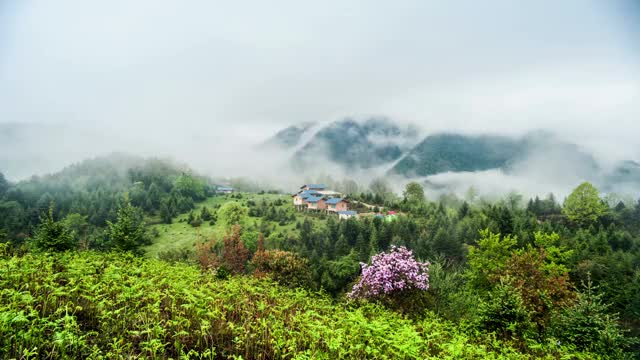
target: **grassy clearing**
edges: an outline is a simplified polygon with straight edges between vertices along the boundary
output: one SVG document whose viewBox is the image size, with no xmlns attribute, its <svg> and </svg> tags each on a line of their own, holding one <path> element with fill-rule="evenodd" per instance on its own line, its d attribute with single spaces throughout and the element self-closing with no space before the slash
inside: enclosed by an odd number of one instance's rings
<svg viewBox="0 0 640 360">
<path fill-rule="evenodd" d="M 204 222 L 199 229 L 193 227 L 185 222 L 189 214 L 182 214 L 174 218 L 172 224 L 167 224 L 157 223 L 157 219 L 153 218 L 148 221 L 153 224 L 149 226 L 149 230 L 158 232 L 159 236 L 153 239 L 153 244 L 145 248 L 146 256 L 154 258 L 163 251 L 185 249 L 191 249 L 196 242 L 209 239 L 213 237 L 222 238 L 225 233 L 224 227 L 220 224 L 210 225 L 209 222 Z M 247 206 L 248 202 L 252 201 L 259 205 L 261 202 L 272 203 L 279 199 L 284 203 L 276 208 L 293 210 L 293 206 L 291 202 L 291 197 L 287 195 L 269 194 L 261 194 L 243 193 L 240 199 L 228 195 L 211 197 L 202 202 L 196 204 L 194 212 L 199 213 L 202 207 L 206 206 L 211 210 L 229 201 L 237 201 Z M 281 225 L 276 222 L 269 221 L 269 226 L 276 232 L 287 234 L 292 234 L 296 231 L 294 222 L 285 225 Z M 250 217 L 247 225 L 257 227 L 263 219 L 260 218 Z M 296 221 L 303 221 L 307 214 L 296 212 Z M 314 221 L 323 222 L 317 217 L 313 217 Z"/>
</svg>

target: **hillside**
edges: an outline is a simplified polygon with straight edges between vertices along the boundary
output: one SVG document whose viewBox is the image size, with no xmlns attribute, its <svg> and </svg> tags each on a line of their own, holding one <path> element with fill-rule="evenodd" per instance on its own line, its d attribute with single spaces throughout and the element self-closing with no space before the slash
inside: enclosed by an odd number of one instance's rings
<svg viewBox="0 0 640 360">
<path fill-rule="evenodd" d="M 300 289 L 293 290 L 282 287 L 271 281 L 241 276 L 221 280 L 192 266 L 182 264 L 170 265 L 164 262 L 111 253 L 78 252 L 54 255 L 27 255 L 23 257 L 0 257 L 0 358 L 149 358 L 266 359 L 289 358 L 341 359 L 385 358 L 424 359 L 496 358 L 507 355 L 510 359 L 530 359 L 531 355 L 521 354 L 507 342 L 501 342 L 489 337 L 469 335 L 460 327 L 431 315 L 420 321 L 409 320 L 376 305 L 352 306 L 337 304 L 325 296 Z M 538 355 L 571 356 L 570 352 L 560 347 L 536 350 Z"/>
<path fill-rule="evenodd" d="M 427 137 L 410 151 L 391 171 L 397 174 L 408 176 L 426 176 L 450 171 L 454 172 L 486 170 L 506 167 L 511 160 L 522 155 L 522 149 L 518 141 L 506 137 L 490 136 L 466 136 L 455 134 L 440 134 Z"/>
</svg>

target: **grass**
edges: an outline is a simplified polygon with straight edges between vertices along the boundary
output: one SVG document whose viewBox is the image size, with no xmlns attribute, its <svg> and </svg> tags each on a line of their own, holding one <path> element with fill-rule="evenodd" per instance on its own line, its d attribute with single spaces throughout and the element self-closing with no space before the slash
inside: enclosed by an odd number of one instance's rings
<svg viewBox="0 0 640 360">
<path fill-rule="evenodd" d="M 189 214 L 181 214 L 173 219 L 172 224 L 167 224 L 157 223 L 158 219 L 154 218 L 150 218 L 149 230 L 153 231 L 156 230 L 160 236 L 153 238 L 153 244 L 146 247 L 145 252 L 147 257 L 156 258 L 161 252 L 170 250 L 191 249 L 196 242 L 210 239 L 214 237 L 221 239 L 225 234 L 225 228 L 219 223 L 212 226 L 207 222 L 203 222 L 199 229 L 193 227 L 186 222 Z M 211 197 L 201 202 L 197 203 L 193 213 L 200 213 L 202 207 L 206 206 L 211 210 L 229 201 L 237 201 L 246 206 L 248 201 L 251 200 L 258 204 L 263 201 L 269 203 L 273 202 L 279 199 L 283 200 L 283 204 L 278 208 L 284 208 L 293 209 L 290 195 L 243 193 L 241 199 L 234 198 L 229 195 Z M 295 221 L 285 225 L 281 225 L 276 222 L 269 222 L 269 226 L 276 232 L 293 234 L 295 231 Z M 263 219 L 259 218 L 249 217 L 248 226 L 258 226 Z M 300 212 L 296 212 L 296 221 L 303 221 L 307 214 Z M 317 217 L 311 217 L 318 222 L 324 222 Z"/>
</svg>

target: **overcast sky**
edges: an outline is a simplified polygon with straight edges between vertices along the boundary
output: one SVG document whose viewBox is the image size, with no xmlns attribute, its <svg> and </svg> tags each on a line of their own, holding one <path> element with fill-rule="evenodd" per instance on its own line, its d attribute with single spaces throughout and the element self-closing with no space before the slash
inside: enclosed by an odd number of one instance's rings
<svg viewBox="0 0 640 360">
<path fill-rule="evenodd" d="M 640 159 L 640 8 L 635 0 L 491 1 L 216 1 L 85 1 L 6 1 L 0 1 L 0 122 L 62 122 L 118 134 L 123 131 L 142 142 L 161 143 L 180 137 L 175 146 L 195 137 L 217 143 L 245 140 L 258 141 L 286 125 L 306 121 L 328 121 L 351 115 L 386 115 L 399 121 L 414 122 L 427 131 L 453 130 L 516 133 L 544 127 L 574 138 L 613 157 Z"/>
</svg>

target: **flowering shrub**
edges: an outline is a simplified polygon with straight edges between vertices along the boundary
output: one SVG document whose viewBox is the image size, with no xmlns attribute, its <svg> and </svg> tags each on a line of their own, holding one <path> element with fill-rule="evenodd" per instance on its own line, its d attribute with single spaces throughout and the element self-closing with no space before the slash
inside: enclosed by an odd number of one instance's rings
<svg viewBox="0 0 640 360">
<path fill-rule="evenodd" d="M 429 283 L 428 267 L 431 266 L 429 262 L 422 263 L 415 260 L 412 252 L 404 247 L 400 247 L 392 246 L 389 252 L 378 254 L 372 257 L 370 266 L 361 262 L 362 270 L 362 274 L 358 282 L 347 296 L 352 299 L 379 299 L 396 295 L 402 293 L 413 290 L 418 290 L 423 291 L 428 289 Z"/>
</svg>

